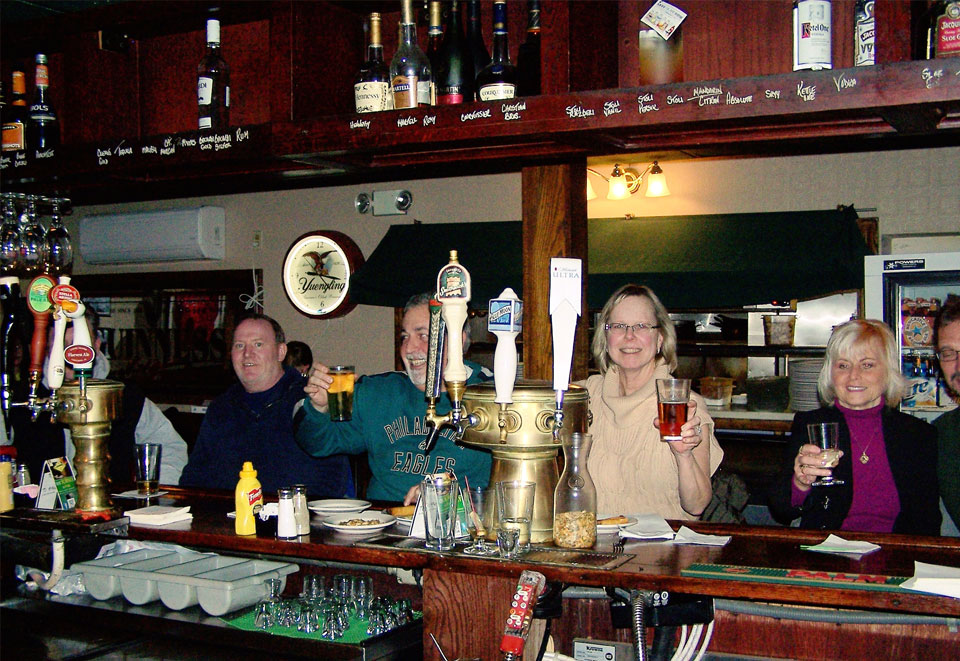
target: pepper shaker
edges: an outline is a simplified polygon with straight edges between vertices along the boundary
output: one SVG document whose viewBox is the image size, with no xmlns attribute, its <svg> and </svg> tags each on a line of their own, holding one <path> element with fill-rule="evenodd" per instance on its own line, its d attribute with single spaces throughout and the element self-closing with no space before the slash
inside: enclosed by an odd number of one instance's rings
<svg viewBox="0 0 960 661">
<path fill-rule="evenodd" d="M 296 523 L 297 536 L 310 535 L 310 513 L 308 508 L 307 493 L 307 489 L 306 485 L 300 484 L 293 485 L 294 495 L 294 515 Z"/>
</svg>

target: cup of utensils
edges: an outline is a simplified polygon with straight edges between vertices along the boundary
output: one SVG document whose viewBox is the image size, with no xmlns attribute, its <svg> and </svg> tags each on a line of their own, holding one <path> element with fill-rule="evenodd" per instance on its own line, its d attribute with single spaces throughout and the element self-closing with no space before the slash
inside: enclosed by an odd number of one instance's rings
<svg viewBox="0 0 960 661">
<path fill-rule="evenodd" d="M 305 633 L 319 633 L 322 638 L 329 640 L 339 640 L 350 627 L 358 627 L 368 635 L 379 635 L 414 620 L 410 599 L 394 599 L 374 593 L 371 577 L 363 575 L 339 574 L 328 576 L 307 573 L 304 577 L 301 593 L 294 597 L 280 598 L 281 584 L 277 578 L 266 581 L 267 594 L 255 607 L 255 625 L 263 631 L 275 627 L 294 628 Z"/>
</svg>

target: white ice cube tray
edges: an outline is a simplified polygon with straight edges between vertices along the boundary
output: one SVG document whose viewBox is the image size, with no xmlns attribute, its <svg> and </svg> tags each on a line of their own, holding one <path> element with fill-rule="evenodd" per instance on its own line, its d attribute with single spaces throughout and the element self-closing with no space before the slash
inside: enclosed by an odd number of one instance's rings
<svg viewBox="0 0 960 661">
<path fill-rule="evenodd" d="M 122 593 L 129 602 L 140 605 L 160 599 L 169 609 L 180 610 L 198 603 L 209 615 L 218 616 L 253 604 L 267 594 L 266 580 L 274 578 L 281 579 L 281 591 L 285 585 L 286 576 L 299 570 L 296 564 L 190 552 L 144 549 L 74 564 L 71 569 L 82 572 L 84 583 L 90 595 L 99 600 L 109 599 Z"/>
</svg>

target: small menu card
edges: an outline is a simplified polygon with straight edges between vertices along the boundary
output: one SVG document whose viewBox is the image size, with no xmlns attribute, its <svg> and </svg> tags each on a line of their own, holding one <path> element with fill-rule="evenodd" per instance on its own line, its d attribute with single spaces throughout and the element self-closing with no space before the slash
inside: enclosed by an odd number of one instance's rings
<svg viewBox="0 0 960 661">
<path fill-rule="evenodd" d="M 164 506 L 156 505 L 125 511 L 124 515 L 129 517 L 131 523 L 139 525 L 165 525 L 182 521 L 190 520 L 193 518 L 190 512 L 190 506 L 182 507 Z"/>
</svg>

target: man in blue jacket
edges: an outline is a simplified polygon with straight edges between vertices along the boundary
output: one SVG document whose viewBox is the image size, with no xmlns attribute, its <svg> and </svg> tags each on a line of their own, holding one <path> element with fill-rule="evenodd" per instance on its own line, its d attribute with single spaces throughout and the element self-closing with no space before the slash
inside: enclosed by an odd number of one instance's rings
<svg viewBox="0 0 960 661">
<path fill-rule="evenodd" d="M 412 500 L 411 489 L 417 486 L 426 474 L 451 470 L 461 477 L 466 475 L 472 488 L 488 485 L 492 459 L 489 453 L 455 444 L 451 430 L 444 429 L 429 456 L 423 451 L 429 429 L 425 424 L 426 403 L 424 397 L 429 329 L 429 294 L 412 297 L 405 307 L 402 323 L 400 352 L 406 373 L 390 372 L 361 377 L 355 385 L 352 418 L 349 422 L 332 422 L 328 414 L 327 390 L 333 381 L 326 366 L 316 362 L 309 372 L 302 409 L 303 413 L 296 436 L 297 442 L 313 456 L 325 456 L 337 453 L 359 454 L 366 451 L 372 478 L 366 494 L 368 498 L 390 501 Z M 465 360 L 469 385 L 491 379 L 492 373 L 476 364 Z M 444 393 L 437 404 L 438 414 L 445 415 L 450 409 L 449 399 Z"/>
<path fill-rule="evenodd" d="M 311 498 L 353 496 L 354 489 L 347 456 L 341 454 L 320 458 L 308 455 L 294 440 L 294 408 L 303 397 L 303 378 L 297 370 L 282 364 L 286 349 L 284 333 L 278 322 L 264 315 L 251 315 L 237 323 L 231 349 L 232 364 L 239 381 L 211 403 L 204 418 L 196 443 L 180 478 L 180 486 L 234 489 L 243 462 L 251 461 L 258 473 L 258 479 L 266 492 L 276 492 L 280 487 L 305 484 Z"/>
</svg>

